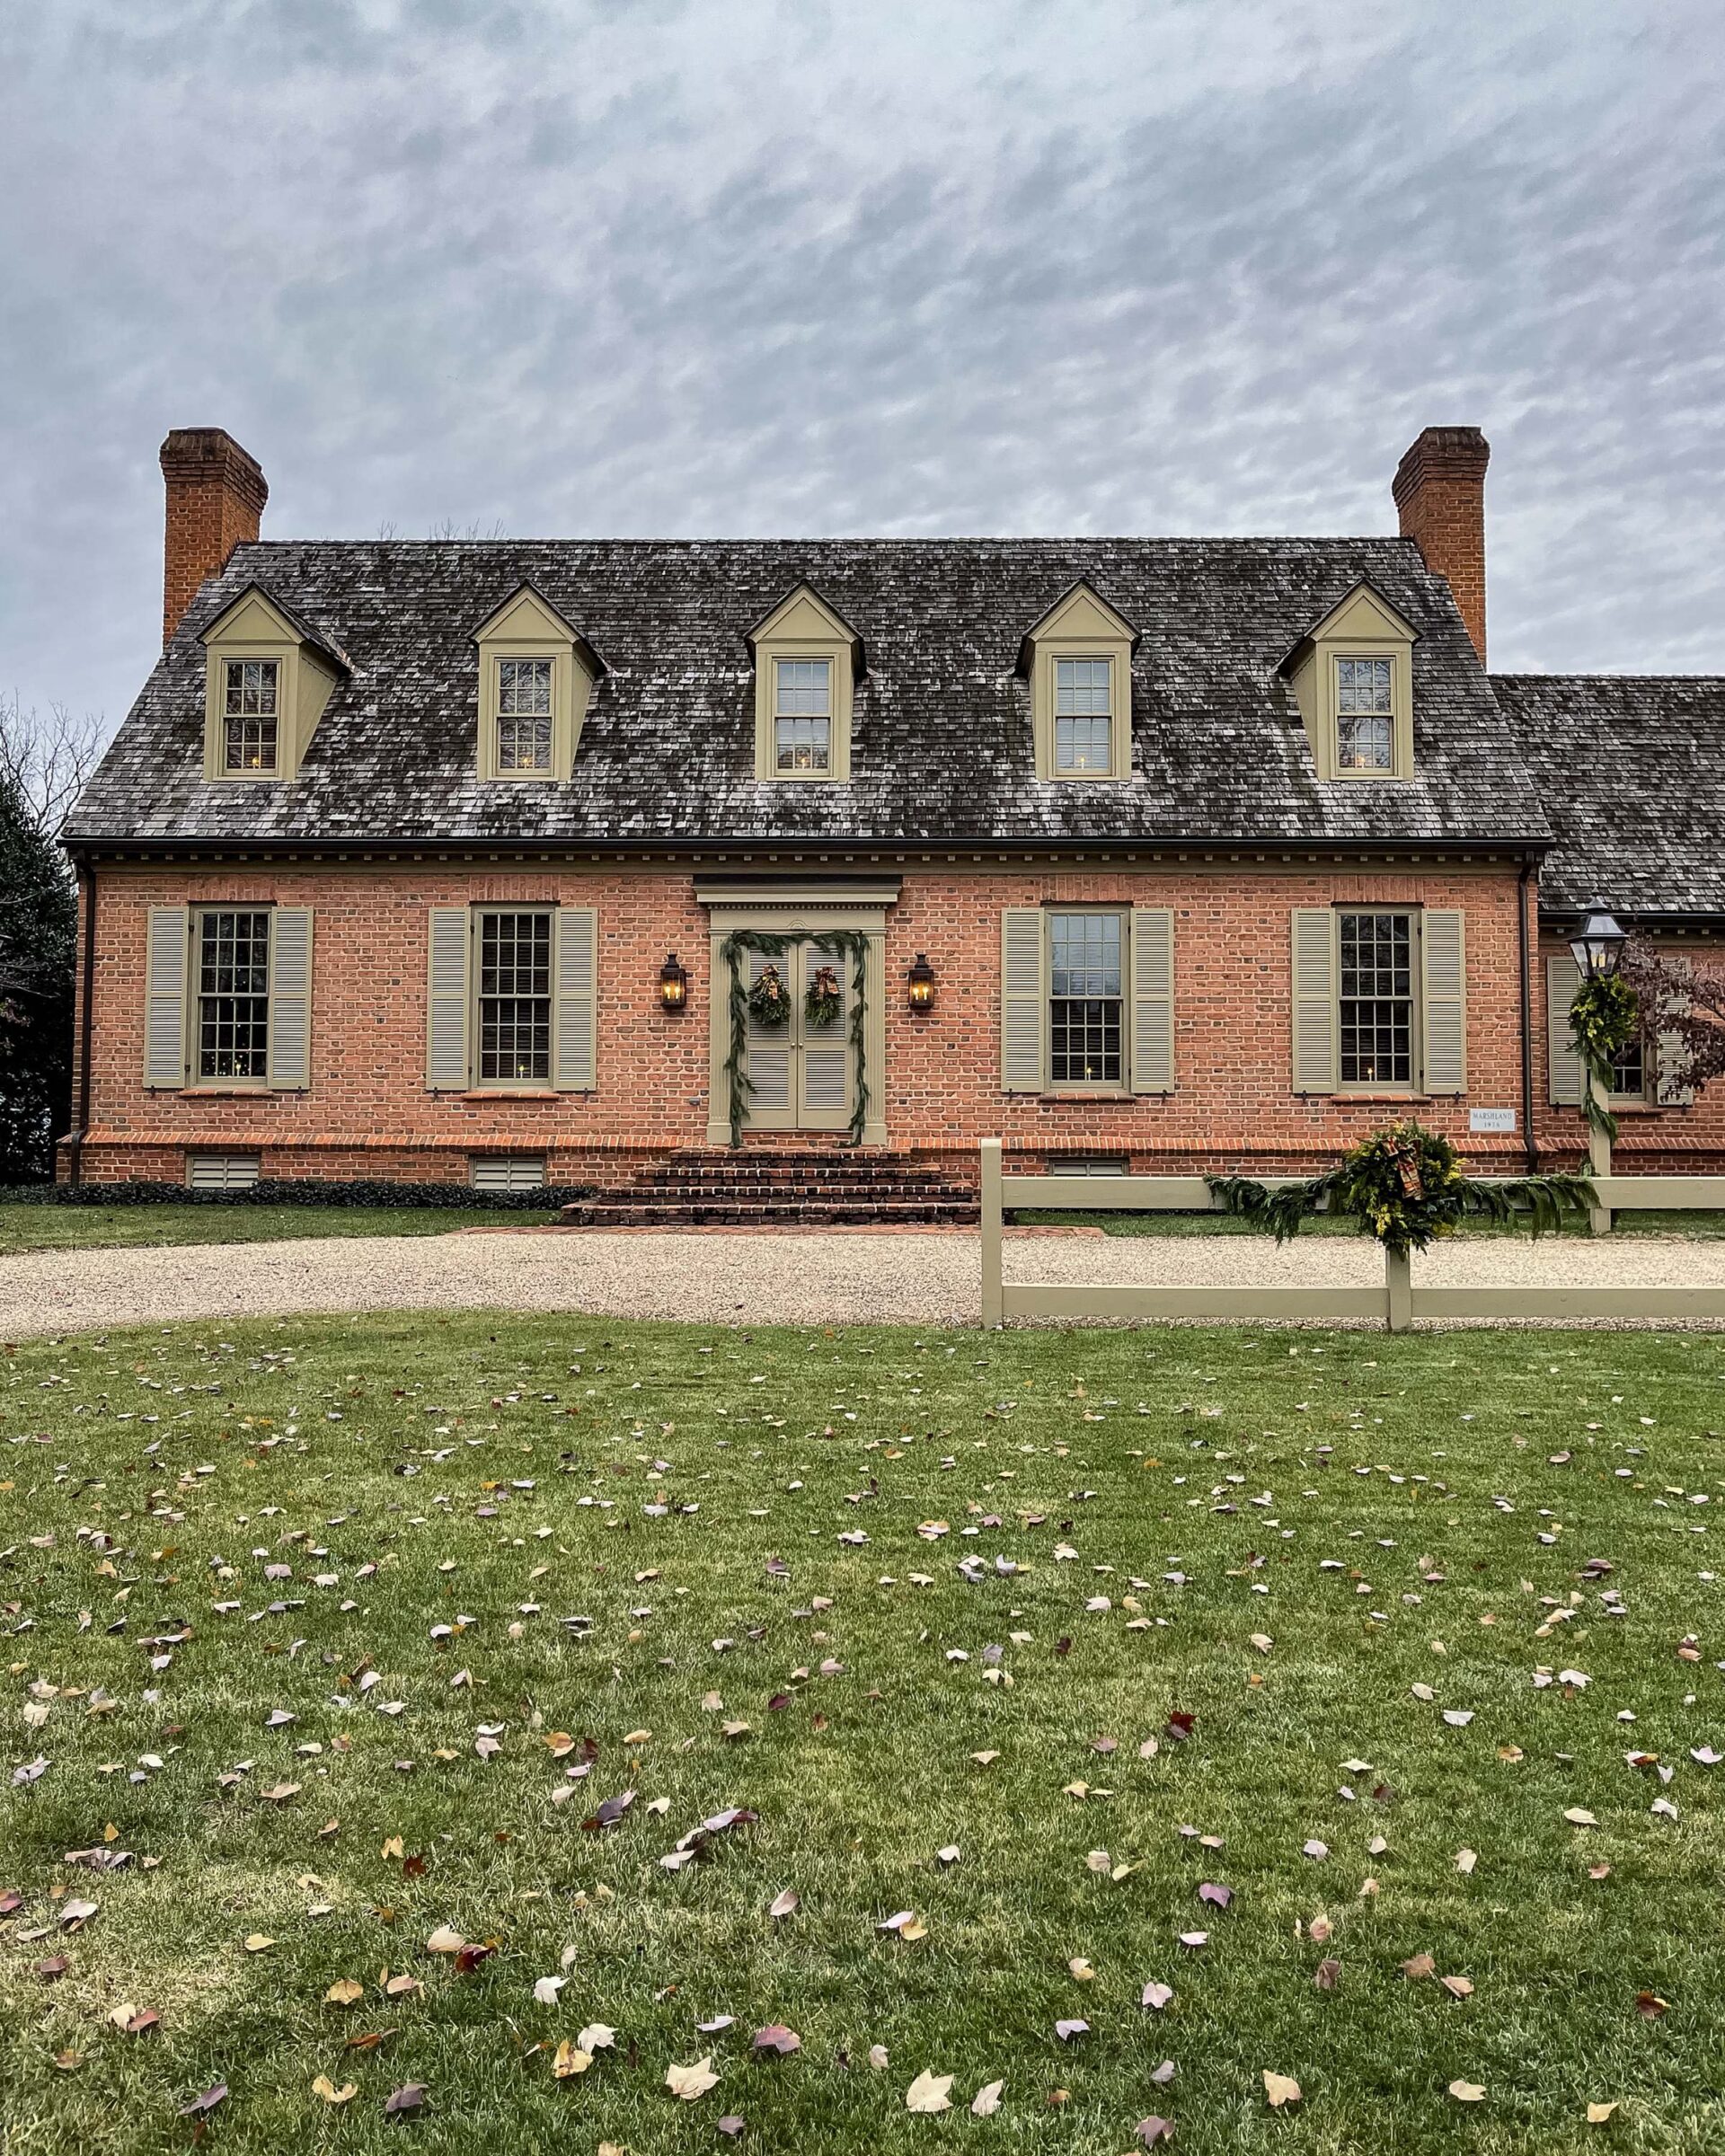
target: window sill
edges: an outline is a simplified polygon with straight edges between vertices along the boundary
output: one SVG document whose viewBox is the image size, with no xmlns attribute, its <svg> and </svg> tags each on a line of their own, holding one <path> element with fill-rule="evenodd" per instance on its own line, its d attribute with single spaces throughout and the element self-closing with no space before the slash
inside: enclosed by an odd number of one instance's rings
<svg viewBox="0 0 1725 2156">
<path fill-rule="evenodd" d="M 547 1087 L 522 1087 L 484 1086 L 466 1089 L 447 1097 L 475 1102 L 499 1100 L 553 1101 L 562 1097 L 559 1090 Z"/>
<path fill-rule="evenodd" d="M 1138 1097 L 1126 1088 L 1047 1088 L 1036 1097 L 1048 1103 L 1129 1103 Z"/>
<path fill-rule="evenodd" d="M 1305 1096 L 1345 1104 L 1393 1102 L 1409 1105 L 1427 1105 L 1435 1098 L 1423 1092 L 1403 1090 L 1381 1091 L 1372 1090 L 1339 1090 L 1329 1093 Z M 1443 1096 L 1460 1100 L 1465 1096 Z"/>
<path fill-rule="evenodd" d="M 263 1082 L 226 1083 L 181 1087 L 178 1089 L 155 1089 L 176 1091 L 180 1098 L 195 1099 L 267 1096 L 276 1090 Z"/>
</svg>

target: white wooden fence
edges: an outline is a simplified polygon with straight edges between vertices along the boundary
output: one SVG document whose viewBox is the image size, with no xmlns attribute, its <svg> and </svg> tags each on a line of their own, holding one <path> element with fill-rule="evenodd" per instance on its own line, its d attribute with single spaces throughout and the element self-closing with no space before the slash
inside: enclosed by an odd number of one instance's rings
<svg viewBox="0 0 1725 2156">
<path fill-rule="evenodd" d="M 1036 1176 L 1004 1173 L 1001 1140 L 989 1138 L 981 1144 L 982 1311 L 986 1329 L 1022 1318 L 1239 1322 L 1366 1323 L 1400 1333 L 1421 1320 L 1458 1325 L 1507 1320 L 1534 1322 L 1632 1320 L 1673 1326 L 1725 1321 L 1725 1287 L 1430 1287 L 1416 1285 L 1411 1261 L 1384 1252 L 1384 1281 L 1368 1286 L 1255 1287 L 1005 1282 L 1003 1277 L 1003 1216 L 1007 1210 L 1199 1211 L 1220 1209 L 1204 1178 L 1197 1176 Z M 1725 1209 L 1725 1177 L 1606 1177 L 1597 1180 L 1602 1209 Z M 1301 1179 L 1263 1179 L 1269 1186 Z"/>
</svg>

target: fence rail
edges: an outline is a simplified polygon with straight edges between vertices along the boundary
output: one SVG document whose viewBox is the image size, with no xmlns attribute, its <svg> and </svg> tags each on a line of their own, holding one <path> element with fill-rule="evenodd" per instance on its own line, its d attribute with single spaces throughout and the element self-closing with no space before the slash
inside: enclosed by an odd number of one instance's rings
<svg viewBox="0 0 1725 2156">
<path fill-rule="evenodd" d="M 991 1330 L 1013 1319 L 1177 1321 L 1187 1322 L 1365 1324 L 1403 1332 L 1420 1321 L 1446 1323 L 1592 1321 L 1668 1324 L 1725 1323 L 1725 1287 L 1431 1287 L 1415 1285 L 1410 1259 L 1384 1251 L 1382 1286 L 1258 1288 L 1004 1281 L 1003 1247 L 1004 1216 L 1007 1210 L 1190 1211 L 1220 1209 L 1204 1178 L 1187 1176 L 1037 1176 L 1004 1173 L 1001 1140 L 981 1142 L 982 1324 Z M 1725 1208 L 1725 1177 L 1603 1177 L 1597 1183 L 1602 1210 Z M 1301 1179 L 1263 1178 L 1270 1187 Z"/>
</svg>

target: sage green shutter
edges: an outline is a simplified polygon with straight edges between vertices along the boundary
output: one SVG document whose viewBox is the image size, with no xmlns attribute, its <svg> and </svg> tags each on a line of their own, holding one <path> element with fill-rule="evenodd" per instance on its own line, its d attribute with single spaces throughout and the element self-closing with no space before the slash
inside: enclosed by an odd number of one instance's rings
<svg viewBox="0 0 1725 2156">
<path fill-rule="evenodd" d="M 1572 1039 L 1570 1018 L 1570 1009 L 1580 982 L 1580 973 L 1570 955 L 1549 956 L 1546 964 L 1548 1079 L 1548 1096 L 1552 1104 L 1579 1106 L 1582 1099 L 1582 1067 Z"/>
<path fill-rule="evenodd" d="M 1655 1098 L 1661 1106 L 1687 1106 L 1694 1103 L 1695 1089 L 1688 1075 L 1694 1053 L 1681 1033 L 1669 1029 L 1655 1030 L 1651 1043 L 1654 1055 Z M 1676 991 L 1660 996 L 1660 1014 L 1687 1014 L 1691 1001 L 1685 992 Z M 1680 961 L 1686 970 L 1687 961 Z"/>
<path fill-rule="evenodd" d="M 596 1084 L 596 1021 L 597 913 L 590 907 L 562 907 L 553 918 L 554 987 L 553 1082 L 558 1091 L 593 1091 Z"/>
<path fill-rule="evenodd" d="M 311 974 L 313 913 L 311 908 L 280 907 L 271 915 L 268 1060 L 269 1085 L 277 1090 L 305 1091 L 310 1086 L 309 1056 L 312 991 Z"/>
<path fill-rule="evenodd" d="M 1424 1091 L 1430 1095 L 1458 1095 L 1466 1091 L 1466 1036 L 1464 915 L 1460 910 L 1428 909 L 1422 916 L 1421 935 L 1423 1004 Z"/>
<path fill-rule="evenodd" d="M 1039 1093 L 1043 1089 L 1044 1053 L 1044 919 L 1039 907 L 1004 908 L 1002 918 L 1002 1088 L 1004 1092 Z"/>
<path fill-rule="evenodd" d="M 1330 908 L 1296 908 L 1292 914 L 1293 1090 L 1300 1093 L 1331 1093 L 1338 1088 L 1338 1068 L 1333 914 Z"/>
<path fill-rule="evenodd" d="M 1171 909 L 1135 909 L 1131 920 L 1132 1012 L 1131 1052 L 1131 1084 L 1134 1093 L 1166 1093 L 1173 1091 L 1173 915 Z"/>
<path fill-rule="evenodd" d="M 186 1002 L 190 918 L 186 907 L 162 907 L 150 910 L 147 932 L 146 1001 L 146 1084 L 150 1087 L 179 1090 L 186 1083 Z"/>
<path fill-rule="evenodd" d="M 432 907 L 429 912 L 428 1017 L 427 1032 L 427 1086 L 433 1091 L 465 1091 L 469 1083 L 469 969 L 471 934 L 471 911 L 464 907 Z"/>
<path fill-rule="evenodd" d="M 777 1028 L 761 1024 L 750 1010 L 746 1021 L 745 1072 L 751 1087 L 746 1097 L 748 1117 L 771 1128 L 795 1127 L 795 1117 L 791 1021 Z M 776 968 L 789 988 L 793 978 L 791 954 L 770 956 L 758 950 L 745 950 L 744 986 L 751 992 L 769 965 Z"/>
</svg>

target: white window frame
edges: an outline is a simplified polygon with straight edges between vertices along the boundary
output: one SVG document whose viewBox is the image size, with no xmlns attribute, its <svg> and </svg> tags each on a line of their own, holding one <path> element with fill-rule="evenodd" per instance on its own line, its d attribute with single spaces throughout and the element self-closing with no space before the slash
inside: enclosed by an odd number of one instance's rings
<svg viewBox="0 0 1725 2156">
<path fill-rule="evenodd" d="M 802 654 L 775 651 L 768 660 L 772 674 L 773 775 L 776 780 L 831 778 L 834 753 L 836 666 L 833 657 L 825 651 Z M 795 725 L 803 722 L 824 722 L 826 728 L 825 755 L 820 764 L 786 765 L 781 761 L 778 733 L 781 724 Z M 821 712 L 787 711 L 783 708 L 786 695 L 812 694 L 812 686 L 786 688 L 785 673 L 786 668 L 817 667 L 824 669 L 826 710 Z"/>
<path fill-rule="evenodd" d="M 1044 970 L 1042 1021 L 1044 1065 L 1047 1091 L 1063 1096 L 1115 1098 L 1131 1093 L 1132 975 L 1132 907 L 1128 905 L 1088 904 L 1070 905 L 1053 904 L 1043 908 Z M 1074 916 L 1113 918 L 1119 928 L 1119 989 L 1117 997 L 1056 997 L 1054 986 L 1055 919 Z M 1053 1069 L 1055 1052 L 1054 1005 L 1056 1002 L 1118 1002 L 1119 1071 L 1117 1077 L 1092 1081 L 1055 1078 Z"/>
<path fill-rule="evenodd" d="M 1423 908 L 1404 904 L 1339 904 L 1334 909 L 1334 939 L 1335 1072 L 1337 1093 L 1346 1095 L 1401 1095 L 1418 1098 L 1424 1092 L 1424 1047 Z M 1409 1055 L 1410 1074 L 1408 1080 L 1347 1080 L 1343 1078 L 1342 1012 L 1343 1002 L 1403 1001 L 1400 998 L 1344 998 L 1343 923 L 1354 916 L 1391 916 L 1409 921 Z"/>
<path fill-rule="evenodd" d="M 470 1079 L 473 1091 L 505 1092 L 553 1089 L 556 1066 L 558 1012 L 556 908 L 547 905 L 498 902 L 477 905 L 472 910 L 472 951 L 469 989 L 472 1066 Z M 545 994 L 542 997 L 488 997 L 483 994 L 486 923 L 504 918 L 529 917 L 545 922 Z M 486 1002 L 544 1002 L 546 1036 L 545 1071 L 538 1075 L 484 1075 L 483 1009 Z"/>
</svg>

